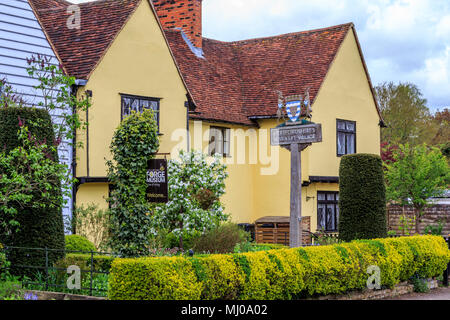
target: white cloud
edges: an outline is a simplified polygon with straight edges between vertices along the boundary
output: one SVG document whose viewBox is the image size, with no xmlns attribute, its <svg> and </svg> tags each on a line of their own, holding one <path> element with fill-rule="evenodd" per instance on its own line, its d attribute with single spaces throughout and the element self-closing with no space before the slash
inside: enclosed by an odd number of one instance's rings
<svg viewBox="0 0 450 320">
<path fill-rule="evenodd" d="M 212 38 L 227 41 L 260 37 L 324 27 L 354 21 L 374 85 L 387 81 L 400 82 L 411 82 L 417 84 L 429 101 L 429 107 L 434 108 L 450 104 L 450 94 L 449 77 L 450 69 L 448 48 L 450 47 L 450 2 L 446 0 L 343 0 L 339 1 L 331 0 L 279 0 L 275 1 L 257 0 L 208 0 L 203 2 L 204 13 L 204 36 Z"/>
</svg>

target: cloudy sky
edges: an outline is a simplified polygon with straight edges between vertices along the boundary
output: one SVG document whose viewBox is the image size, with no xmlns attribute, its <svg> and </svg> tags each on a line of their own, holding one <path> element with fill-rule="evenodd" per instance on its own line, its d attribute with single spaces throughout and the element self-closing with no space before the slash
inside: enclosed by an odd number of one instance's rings
<svg viewBox="0 0 450 320">
<path fill-rule="evenodd" d="M 374 85 L 387 81 L 400 82 L 412 82 L 420 88 L 428 102 L 428 106 L 434 111 L 450 105 L 450 0 L 444 0 L 275 0 L 203 0 L 203 36 L 210 38 L 226 41 L 241 40 L 251 38 L 269 36 L 318 28 L 351 22 L 355 25 Z M 86 0 L 75 0 L 71 2 L 81 2 Z"/>
</svg>

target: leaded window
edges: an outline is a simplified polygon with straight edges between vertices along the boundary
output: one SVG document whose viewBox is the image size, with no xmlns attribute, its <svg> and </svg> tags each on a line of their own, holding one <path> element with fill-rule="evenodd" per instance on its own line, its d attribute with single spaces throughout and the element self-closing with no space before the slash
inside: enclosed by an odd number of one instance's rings
<svg viewBox="0 0 450 320">
<path fill-rule="evenodd" d="M 153 110 L 158 127 L 159 129 L 160 111 L 160 99 L 156 98 L 135 96 L 129 95 L 121 95 L 121 118 L 122 120 L 129 116 L 133 111 L 141 113 L 146 109 L 151 109 Z"/>
<path fill-rule="evenodd" d="M 339 212 L 339 208 L 338 204 L 339 198 L 339 192 L 317 192 L 318 205 L 317 214 L 318 214 L 317 221 L 317 229 L 322 230 L 328 232 L 338 232 Z"/>
<path fill-rule="evenodd" d="M 337 120 L 337 155 L 340 156 L 356 153 L 356 122 L 352 121 L 341 120 Z"/>
</svg>

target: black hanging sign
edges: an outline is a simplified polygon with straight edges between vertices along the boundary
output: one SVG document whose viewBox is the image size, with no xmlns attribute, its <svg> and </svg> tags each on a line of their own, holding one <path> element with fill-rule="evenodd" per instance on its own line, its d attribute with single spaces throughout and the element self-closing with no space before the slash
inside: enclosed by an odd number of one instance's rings
<svg viewBox="0 0 450 320">
<path fill-rule="evenodd" d="M 147 198 L 149 202 L 154 203 L 168 203 L 168 181 L 167 164 L 167 160 L 163 159 L 152 159 L 148 161 L 147 170 L 146 183 L 147 181 Z"/>
</svg>

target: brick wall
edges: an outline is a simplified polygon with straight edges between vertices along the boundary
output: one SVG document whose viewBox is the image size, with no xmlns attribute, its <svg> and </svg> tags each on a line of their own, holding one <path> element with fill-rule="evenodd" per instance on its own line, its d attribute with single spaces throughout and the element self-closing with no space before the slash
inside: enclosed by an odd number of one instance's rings
<svg viewBox="0 0 450 320">
<path fill-rule="evenodd" d="M 425 214 L 421 219 L 420 224 L 420 229 L 422 234 L 427 225 L 432 225 L 437 226 L 439 221 L 444 222 L 443 235 L 447 235 L 450 234 L 450 205 L 446 204 L 442 204 L 438 205 L 435 205 L 426 209 Z M 403 213 L 403 208 L 400 206 L 388 206 L 387 218 L 388 220 L 388 230 L 396 231 L 400 235 L 399 226 L 402 226 L 400 219 L 404 213 L 408 219 L 414 219 L 414 209 L 411 207 L 405 207 Z M 415 230 L 415 224 L 416 223 L 412 222 L 412 234 Z"/>
<path fill-rule="evenodd" d="M 162 24 L 163 28 L 168 29 L 181 28 L 191 41 L 195 47 L 200 48 L 202 47 L 202 0 L 152 0 Z"/>
</svg>

